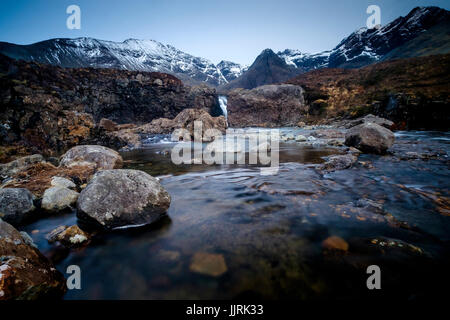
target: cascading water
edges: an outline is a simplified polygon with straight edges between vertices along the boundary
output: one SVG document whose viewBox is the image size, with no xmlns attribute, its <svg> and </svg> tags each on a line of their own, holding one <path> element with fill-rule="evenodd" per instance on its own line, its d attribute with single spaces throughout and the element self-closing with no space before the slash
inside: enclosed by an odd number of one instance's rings
<svg viewBox="0 0 450 320">
<path fill-rule="evenodd" d="M 227 119 L 227 97 L 222 95 L 218 97 L 220 107 L 222 111 L 222 112 L 226 119 Z"/>
</svg>

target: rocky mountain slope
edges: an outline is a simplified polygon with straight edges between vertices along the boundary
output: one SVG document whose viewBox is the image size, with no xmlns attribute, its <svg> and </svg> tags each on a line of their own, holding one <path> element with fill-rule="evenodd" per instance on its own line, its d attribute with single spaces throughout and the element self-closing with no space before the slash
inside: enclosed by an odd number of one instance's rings
<svg viewBox="0 0 450 320">
<path fill-rule="evenodd" d="M 0 53 L 13 58 L 65 67 L 82 68 L 86 67 L 122 69 L 126 70 L 169 73 L 175 75 L 184 81 L 195 83 L 202 82 L 214 86 L 227 83 L 241 75 L 244 69 L 241 65 L 231 62 L 223 61 L 216 65 L 206 59 L 190 55 L 179 50 L 172 46 L 163 44 L 153 40 L 143 40 L 129 39 L 122 42 L 107 41 L 90 38 L 61 39 L 48 40 L 29 45 L 18 45 L 4 42 L 0 42 Z"/>
<path fill-rule="evenodd" d="M 238 78 L 230 82 L 219 87 L 219 90 L 224 92 L 234 88 L 238 88 L 251 89 L 262 85 L 282 82 L 291 78 L 299 73 L 299 69 L 293 66 L 288 64 L 270 49 L 264 49 L 261 53 L 250 67 Z"/>
<path fill-rule="evenodd" d="M 192 87 L 186 86 L 174 76 L 163 73 L 151 73 L 110 69 L 78 68 L 80 69 L 63 68 L 40 64 L 14 60 L 0 55 L 0 138 L 0 145 L 12 145 L 18 141 L 32 151 L 57 154 L 74 145 L 81 143 L 90 137 L 96 122 L 103 118 L 108 118 L 119 123 L 146 123 L 157 118 L 173 118 L 181 111 L 188 108 L 197 108 L 206 110 L 212 114 L 221 113 L 216 90 L 205 85 Z"/>
<path fill-rule="evenodd" d="M 432 129 L 447 130 L 450 119 L 449 107 L 450 103 L 450 54 L 387 61 L 378 63 L 358 69 L 339 69 L 331 68 L 311 71 L 291 79 L 287 83 L 299 85 L 305 90 L 305 98 L 308 111 L 305 120 L 311 122 L 327 122 L 331 119 L 356 117 L 371 113 L 387 118 L 395 122 L 398 129 Z"/>
<path fill-rule="evenodd" d="M 257 58 L 252 66 L 237 79 L 221 86 L 220 90 L 226 91 L 235 88 L 243 88 L 250 89 L 260 85 L 276 83 L 288 79 L 289 75 L 293 75 L 324 68 L 359 68 L 378 61 L 396 58 L 421 56 L 433 54 L 441 54 L 450 52 L 450 11 L 436 7 L 417 7 L 404 17 L 400 17 L 384 26 L 372 29 L 360 28 L 341 41 L 334 49 L 312 54 L 293 49 L 286 49 L 275 54 L 285 62 L 277 61 L 275 56 L 266 54 L 272 50 L 267 49 Z M 266 56 L 270 56 L 270 61 L 276 61 L 276 68 L 272 67 L 272 64 L 259 62 Z"/>
</svg>

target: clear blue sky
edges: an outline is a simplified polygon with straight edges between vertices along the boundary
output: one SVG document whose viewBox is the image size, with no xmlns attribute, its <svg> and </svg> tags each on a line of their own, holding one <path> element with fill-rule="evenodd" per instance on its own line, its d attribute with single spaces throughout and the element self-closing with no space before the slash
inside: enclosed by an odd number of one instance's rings
<svg viewBox="0 0 450 320">
<path fill-rule="evenodd" d="M 367 18 L 366 9 L 369 4 L 380 5 L 382 25 L 401 15 L 406 15 L 413 7 L 434 5 L 450 10 L 450 1 L 446 0 L 276 0 L 269 1 L 263 0 L 107 0 L 0 0 L 0 41 L 28 44 L 51 38 L 62 37 L 74 38 L 84 36 L 116 41 L 122 41 L 128 38 L 151 39 L 172 45 L 188 53 L 206 58 L 216 63 L 223 59 L 249 65 L 264 48 L 271 48 L 275 51 L 283 50 L 287 48 L 298 49 L 305 52 L 316 52 L 333 48 L 343 38 L 358 28 L 364 26 Z M 82 17 L 81 30 L 70 30 L 66 28 L 66 7 L 72 4 L 80 5 Z"/>
</svg>

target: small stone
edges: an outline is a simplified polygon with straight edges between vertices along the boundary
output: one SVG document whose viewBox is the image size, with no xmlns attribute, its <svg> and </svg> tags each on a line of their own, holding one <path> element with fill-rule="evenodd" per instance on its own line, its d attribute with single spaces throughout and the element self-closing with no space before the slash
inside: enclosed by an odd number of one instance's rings
<svg viewBox="0 0 450 320">
<path fill-rule="evenodd" d="M 198 252 L 194 254 L 191 262 L 190 267 L 191 272 L 193 272 L 211 276 L 216 277 L 220 276 L 227 272 L 227 268 L 223 254 L 214 254 L 202 252 Z"/>
<path fill-rule="evenodd" d="M 298 142 L 302 142 L 307 141 L 307 138 L 303 135 L 299 135 L 294 139 Z"/>
</svg>

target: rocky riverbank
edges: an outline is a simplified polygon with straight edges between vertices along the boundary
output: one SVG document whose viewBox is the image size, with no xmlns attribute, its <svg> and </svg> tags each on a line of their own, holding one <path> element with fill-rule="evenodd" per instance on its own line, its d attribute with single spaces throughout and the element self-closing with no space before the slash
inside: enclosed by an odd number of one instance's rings
<svg viewBox="0 0 450 320">
<path fill-rule="evenodd" d="M 103 117 L 121 124 L 125 123 L 144 124 L 158 118 L 167 118 L 172 119 L 185 109 L 192 108 L 204 110 L 214 115 L 221 115 L 216 90 L 205 86 L 186 86 L 176 77 L 162 73 L 145 73 L 108 69 L 92 69 L 86 68 L 78 69 L 62 68 L 13 60 L 0 55 L 0 102 L 2 109 L 0 116 L 0 153 L 6 161 L 9 155 L 28 153 L 42 153 L 46 155 L 59 155 L 73 146 L 87 142 L 95 136 L 95 127 Z"/>
</svg>

